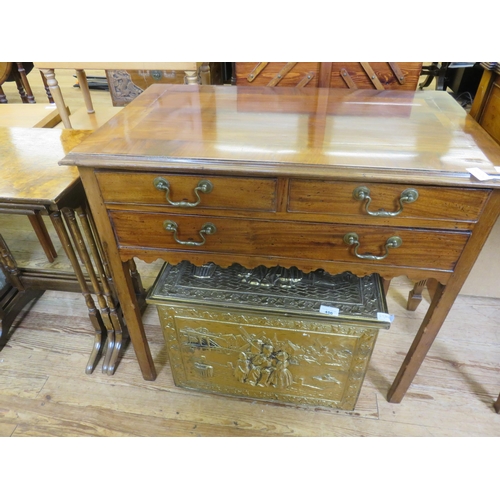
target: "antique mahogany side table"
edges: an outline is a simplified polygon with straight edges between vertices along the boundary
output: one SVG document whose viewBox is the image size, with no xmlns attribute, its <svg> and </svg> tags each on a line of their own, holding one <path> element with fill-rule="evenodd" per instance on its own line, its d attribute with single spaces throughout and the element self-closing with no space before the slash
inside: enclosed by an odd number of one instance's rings
<svg viewBox="0 0 500 500">
<path fill-rule="evenodd" d="M 4 277 L 0 300 L 0 335 L 3 344 L 6 339 L 8 329 L 16 313 L 30 300 L 39 296 L 46 290 L 55 290 L 81 292 L 85 299 L 94 333 L 94 343 L 86 370 L 90 374 L 95 367 L 100 351 L 105 348 L 103 371 L 109 375 L 114 372 L 124 331 L 120 319 L 120 314 L 109 272 L 91 214 L 87 206 L 85 194 L 76 166 L 58 166 L 59 159 L 92 132 L 87 131 L 14 128 L 0 128 L 0 213 L 12 215 L 49 215 L 72 268 L 63 270 L 58 263 L 40 268 L 33 261 L 19 267 L 15 259 L 16 247 L 9 248 L 9 242 L 0 235 L 0 268 Z M 98 305 L 93 301 L 92 292 L 97 297 Z"/>
<path fill-rule="evenodd" d="M 401 402 L 457 296 L 500 211 L 500 183 L 493 179 L 481 183 L 470 176 L 467 167 L 479 167 L 491 174 L 500 162 L 500 148 L 446 92 L 424 92 L 256 87 L 172 86 L 154 85 L 60 161 L 77 165 L 110 263 L 114 281 L 143 377 L 152 381 L 156 375 L 127 263 L 135 256 L 148 262 L 161 258 L 173 264 L 186 259 L 197 265 L 210 262 L 226 267 L 236 262 L 248 268 L 264 265 L 296 266 L 306 273 L 321 268 L 332 274 L 348 271 L 360 276 L 378 272 L 386 281 L 403 274 L 416 281 L 432 278 L 438 283 L 431 304 L 387 397 L 390 402 Z"/>
</svg>

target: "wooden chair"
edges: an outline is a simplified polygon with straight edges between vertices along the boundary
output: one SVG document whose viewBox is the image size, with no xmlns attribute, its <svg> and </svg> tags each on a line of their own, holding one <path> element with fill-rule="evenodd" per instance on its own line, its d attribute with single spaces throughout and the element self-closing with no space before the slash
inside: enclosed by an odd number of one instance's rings
<svg viewBox="0 0 500 500">
<path fill-rule="evenodd" d="M 1 86 L 4 82 L 15 82 L 20 96 L 23 103 L 36 103 L 31 87 L 28 80 L 27 75 L 34 67 L 33 63 L 29 62 L 18 62 L 14 63 L 10 62 L 0 62 L 0 103 L 8 103 L 7 98 Z M 40 72 L 49 103 L 55 103 L 50 92 L 45 76 Z"/>
</svg>

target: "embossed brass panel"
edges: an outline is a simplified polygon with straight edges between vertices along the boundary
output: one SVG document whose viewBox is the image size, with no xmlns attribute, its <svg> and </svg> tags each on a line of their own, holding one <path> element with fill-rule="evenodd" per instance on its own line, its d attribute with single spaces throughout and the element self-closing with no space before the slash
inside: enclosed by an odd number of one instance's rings
<svg viewBox="0 0 500 500">
<path fill-rule="evenodd" d="M 378 320 L 377 313 L 387 313 L 379 277 L 375 275 L 359 278 L 349 273 L 334 276 L 320 270 L 306 275 L 295 268 L 288 269 L 259 267 L 251 271 L 235 264 L 226 269 L 210 264 L 198 267 L 185 261 L 175 267 L 166 263 L 146 301 L 157 305 L 176 385 L 207 392 L 303 405 L 321 406 L 353 410 L 363 381 L 379 328 L 388 328 L 389 322 Z"/>
</svg>

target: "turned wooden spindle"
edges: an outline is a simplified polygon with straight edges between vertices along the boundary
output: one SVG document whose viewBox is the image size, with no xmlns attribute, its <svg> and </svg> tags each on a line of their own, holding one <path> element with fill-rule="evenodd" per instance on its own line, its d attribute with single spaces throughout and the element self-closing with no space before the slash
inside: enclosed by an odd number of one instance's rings
<svg viewBox="0 0 500 500">
<path fill-rule="evenodd" d="M 92 373 L 97 362 L 98 357 L 102 347 L 102 336 L 106 329 L 100 314 L 96 307 L 90 291 L 84 276 L 79 262 L 66 229 L 60 212 L 53 212 L 50 216 L 59 238 L 68 257 L 71 263 L 87 306 L 89 318 L 94 329 L 94 342 L 93 347 L 86 369 L 86 373 Z"/>
</svg>

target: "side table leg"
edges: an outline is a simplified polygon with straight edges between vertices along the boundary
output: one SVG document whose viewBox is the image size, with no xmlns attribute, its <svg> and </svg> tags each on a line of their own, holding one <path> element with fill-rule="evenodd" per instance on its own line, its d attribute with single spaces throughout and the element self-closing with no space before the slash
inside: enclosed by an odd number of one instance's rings
<svg viewBox="0 0 500 500">
<path fill-rule="evenodd" d="M 141 311 L 145 311 L 144 310 L 147 304 L 145 300 L 147 293 L 142 284 L 142 281 L 134 260 L 132 259 L 127 263 L 129 264 L 132 281 L 136 295 Z"/>
<path fill-rule="evenodd" d="M 199 79 L 198 75 L 196 71 L 185 71 L 185 75 L 184 80 L 186 84 L 191 85 L 198 85 L 199 83 Z"/>
<path fill-rule="evenodd" d="M 422 293 L 426 286 L 427 280 L 421 280 L 415 284 L 413 289 L 409 292 L 407 306 L 407 310 L 411 311 L 415 311 L 422 300 Z"/>
<path fill-rule="evenodd" d="M 99 304 L 100 311 L 103 322 L 106 329 L 107 337 L 107 341 L 105 349 L 105 355 L 102 369 L 103 373 L 107 373 L 109 361 L 113 353 L 115 345 L 115 332 L 110 317 L 110 312 L 104 297 L 89 254 L 80 230 L 77 223 L 75 214 L 73 210 L 69 208 L 63 208 L 62 212 L 80 259 L 84 264 Z"/>
<path fill-rule="evenodd" d="M 16 63 L 17 67 L 17 71 L 19 72 L 24 89 L 25 90 L 27 99 L 29 103 L 36 103 L 34 96 L 27 77 L 25 69 L 22 63 L 18 62 Z"/>
<path fill-rule="evenodd" d="M 500 413 L 500 393 L 497 400 L 494 404 L 494 407 L 497 413 Z"/>
<path fill-rule="evenodd" d="M 439 285 L 437 289 L 433 300 L 422 323 L 418 332 L 388 393 L 388 401 L 392 403 L 400 403 L 422 363 L 447 315 L 455 298 L 458 293 L 454 293 L 443 285 Z"/>
<path fill-rule="evenodd" d="M 0 87 L 0 104 L 7 104 L 8 102 L 8 101 L 4 92 L 1 86 Z"/>
<path fill-rule="evenodd" d="M 33 228 L 44 251 L 47 257 L 48 261 L 52 263 L 57 256 L 57 253 L 55 249 L 42 217 L 38 211 L 36 213 L 28 215 L 28 218 Z"/>
<path fill-rule="evenodd" d="M 49 103 L 53 104 L 54 102 L 45 76 L 41 70 L 40 73 L 44 87 Z"/>
<path fill-rule="evenodd" d="M 55 77 L 55 73 L 53 69 L 41 69 L 41 70 L 47 81 L 50 91 L 62 120 L 63 123 L 66 128 L 70 129 L 72 128 L 69 116 L 69 114 L 64 101 L 61 90 Z"/>
<path fill-rule="evenodd" d="M 93 346 L 86 369 L 87 374 L 92 373 L 96 365 L 102 346 L 102 336 L 106 329 L 103 323 L 101 316 L 97 310 L 76 255 L 65 227 L 60 212 L 53 212 L 50 216 L 59 238 L 66 253 L 71 263 L 84 297 L 88 310 L 89 317 L 94 330 L 94 342 Z"/>
<path fill-rule="evenodd" d="M 79 167 L 79 173 L 85 189 L 101 242 L 105 249 L 106 257 L 112 273 L 114 286 L 126 324 L 142 375 L 145 380 L 156 380 L 156 371 L 142 321 L 141 314 L 130 272 L 129 264 L 122 262 L 114 237 L 114 233 L 100 193 L 99 185 L 92 169 Z"/>
<path fill-rule="evenodd" d="M 92 230 L 93 224 L 92 218 L 89 211 L 81 207 L 76 210 L 85 234 L 86 239 L 99 274 L 104 293 L 106 303 L 103 305 L 102 310 L 107 312 L 105 325 L 113 335 L 112 339 L 113 345 L 109 351 L 110 355 L 106 357 L 102 372 L 112 376 L 115 371 L 122 343 L 124 330 L 122 318 L 118 311 L 118 307 L 114 300 L 112 291 L 110 287 L 110 276 L 104 264 L 105 260 L 105 256 L 98 238 L 93 236 L 96 232 Z"/>
<path fill-rule="evenodd" d="M 81 90 L 88 113 L 91 114 L 95 112 L 94 110 L 87 79 L 85 71 L 82 69 L 78 69 L 76 70 L 78 82 Z"/>
<path fill-rule="evenodd" d="M 457 296 L 472 268 L 495 222 L 500 211 L 500 191 L 494 190 L 491 195 L 480 219 L 476 225 L 456 265 L 453 273 L 447 282 L 446 286 L 433 280 L 432 293 L 433 297 L 426 315 L 402 365 L 388 393 L 388 401 L 392 403 L 399 403 L 403 398 L 446 318 Z"/>
<path fill-rule="evenodd" d="M 20 96 L 22 103 L 29 103 L 28 98 L 24 88 L 23 83 L 19 74 L 16 67 L 13 67 L 12 73 L 11 73 L 14 78 L 18 92 Z"/>
<path fill-rule="evenodd" d="M 211 76 L 210 67 L 208 62 L 204 62 L 200 67 L 200 83 L 203 85 L 210 85 L 211 83 Z"/>
</svg>

